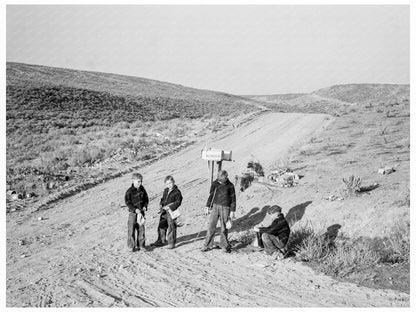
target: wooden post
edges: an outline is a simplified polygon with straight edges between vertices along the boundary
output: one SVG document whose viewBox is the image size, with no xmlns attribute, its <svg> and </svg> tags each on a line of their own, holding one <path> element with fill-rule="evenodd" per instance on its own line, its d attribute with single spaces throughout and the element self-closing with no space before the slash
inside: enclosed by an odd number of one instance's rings
<svg viewBox="0 0 416 312">
<path fill-rule="evenodd" d="M 214 171 L 215 163 L 214 161 L 210 161 L 211 165 L 211 173 L 210 184 L 210 188 L 212 184 L 213 183 L 214 175 Z"/>
<path fill-rule="evenodd" d="M 222 161 L 218 161 L 217 163 L 218 167 L 218 171 L 220 171 L 222 168 Z"/>
</svg>

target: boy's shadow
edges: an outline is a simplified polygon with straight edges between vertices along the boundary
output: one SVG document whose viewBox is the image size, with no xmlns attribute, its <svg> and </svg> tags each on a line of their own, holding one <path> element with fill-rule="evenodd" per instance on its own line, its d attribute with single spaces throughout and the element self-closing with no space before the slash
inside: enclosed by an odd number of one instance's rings
<svg viewBox="0 0 416 312">
<path fill-rule="evenodd" d="M 299 204 L 291 208 L 288 212 L 286 216 L 286 219 L 289 224 L 290 228 L 291 227 L 298 221 L 301 220 L 305 212 L 307 206 L 309 206 L 312 202 L 313 201 L 308 201 L 301 204 Z"/>
<path fill-rule="evenodd" d="M 260 209 L 257 207 L 252 208 L 247 214 L 233 221 L 233 225 L 231 231 L 230 229 L 229 234 L 234 232 L 238 232 L 252 228 L 263 221 L 270 206 L 268 205 L 267 205 Z"/>
<path fill-rule="evenodd" d="M 236 232 L 252 228 L 256 225 L 260 223 L 264 219 L 268 209 L 270 206 L 267 205 L 260 209 L 257 207 L 252 208 L 247 214 L 235 220 L 233 220 L 233 224 L 232 228 L 228 233 Z M 200 232 L 180 237 L 177 240 L 176 247 L 182 246 L 198 241 L 205 239 L 207 233 L 206 229 Z M 222 228 L 217 226 L 216 228 L 216 232 Z M 207 228 L 207 224 L 204 223 L 205 228 Z"/>
<path fill-rule="evenodd" d="M 289 209 L 289 210 L 285 217 L 291 228 L 297 221 L 301 220 L 305 212 L 307 206 L 309 206 L 312 202 L 313 201 L 308 201 L 303 203 L 302 203 L 295 206 Z M 244 242 L 246 243 L 238 243 L 236 247 L 234 247 L 236 250 L 241 249 L 245 251 L 246 252 L 252 252 L 257 251 L 261 249 L 262 248 L 258 247 L 251 246 L 251 243 L 250 243 Z M 263 220 L 267 209 L 266 210 L 261 220 Z M 248 227 L 248 228 L 252 228 L 255 226 L 250 226 L 252 227 Z M 270 206 L 267 206 L 263 208 L 267 208 Z M 253 237 L 254 239 L 254 235 L 253 233 Z"/>
</svg>

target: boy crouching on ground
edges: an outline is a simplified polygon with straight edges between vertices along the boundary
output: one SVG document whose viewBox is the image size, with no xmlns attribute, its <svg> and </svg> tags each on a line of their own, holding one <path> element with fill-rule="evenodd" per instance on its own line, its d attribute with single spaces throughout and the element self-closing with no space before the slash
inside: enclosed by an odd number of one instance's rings
<svg viewBox="0 0 416 312">
<path fill-rule="evenodd" d="M 259 233 L 259 237 L 261 237 L 264 247 L 266 254 L 275 256 L 277 260 L 278 259 L 282 259 L 287 253 L 286 245 L 288 241 L 290 233 L 290 229 L 289 225 L 282 212 L 282 208 L 276 205 L 269 207 L 267 213 L 273 220 L 270 226 L 266 227 L 255 227 L 254 231 Z"/>
<path fill-rule="evenodd" d="M 125 202 L 128 208 L 129 213 L 127 227 L 128 225 L 128 230 L 127 245 L 133 252 L 141 249 L 141 250 L 145 251 L 145 227 L 144 223 L 145 211 L 147 211 L 148 202 L 149 202 L 148 196 L 146 191 L 142 184 L 143 178 L 141 174 L 137 173 L 132 173 L 132 184 L 130 188 L 126 191 L 125 198 Z"/>
</svg>

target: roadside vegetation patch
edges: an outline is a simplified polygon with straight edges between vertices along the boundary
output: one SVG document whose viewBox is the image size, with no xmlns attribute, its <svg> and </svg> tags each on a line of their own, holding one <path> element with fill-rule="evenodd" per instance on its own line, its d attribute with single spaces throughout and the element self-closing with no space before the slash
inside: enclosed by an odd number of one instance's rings
<svg viewBox="0 0 416 312">
<path fill-rule="evenodd" d="M 353 275 L 356 280 L 368 275 L 369 269 L 382 266 L 386 271 L 399 265 L 406 267 L 410 262 L 409 254 L 410 242 L 410 222 L 402 224 L 397 224 L 389 230 L 385 237 L 370 238 L 368 237 L 349 237 L 342 233 L 333 233 L 329 228 L 325 230 L 317 230 L 309 225 L 298 227 L 291 234 L 288 244 L 289 249 L 295 252 L 297 260 L 305 262 L 311 265 L 319 271 L 337 278 L 351 278 Z M 400 290 L 409 292 L 409 276 L 404 275 L 402 280 L 393 281 L 390 286 L 394 286 L 395 281 Z"/>
</svg>

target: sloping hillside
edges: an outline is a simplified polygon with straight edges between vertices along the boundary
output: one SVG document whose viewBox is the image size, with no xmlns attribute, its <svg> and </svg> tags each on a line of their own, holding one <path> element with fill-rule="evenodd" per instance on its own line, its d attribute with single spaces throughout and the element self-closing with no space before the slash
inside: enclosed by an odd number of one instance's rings
<svg viewBox="0 0 416 312">
<path fill-rule="evenodd" d="M 229 109 L 235 111 L 238 109 L 249 109 L 246 104 L 255 104 L 254 101 L 250 101 L 245 98 L 225 93 L 191 88 L 176 84 L 136 77 L 96 72 L 92 72 L 59 68 L 18 63 L 7 62 L 7 85 L 31 87 L 41 87 L 63 86 L 71 88 L 84 89 L 101 92 L 106 92 L 116 96 L 120 96 L 128 98 L 143 97 L 152 98 L 156 97 L 174 99 L 179 99 L 194 102 L 201 102 L 209 106 L 216 105 L 219 107 L 210 107 L 211 112 L 218 108 Z"/>
<path fill-rule="evenodd" d="M 252 95 L 247 96 L 247 98 L 265 102 L 268 108 L 278 111 L 296 112 L 317 113 L 329 113 L 333 115 L 338 115 L 350 109 L 352 105 L 360 104 L 361 105 L 395 105 L 407 99 L 410 91 L 409 85 L 381 84 L 347 84 L 343 85 L 337 85 L 322 89 L 306 94 L 302 93 L 296 94 Z"/>
<path fill-rule="evenodd" d="M 302 96 L 306 94 L 307 93 L 292 93 L 288 94 L 283 94 L 263 95 L 243 95 L 246 97 L 260 101 L 266 102 L 277 103 L 283 103 L 289 100 L 291 100 Z"/>
<path fill-rule="evenodd" d="M 374 101 L 386 101 L 386 99 L 393 99 L 395 98 L 400 100 L 406 98 L 410 91 L 410 85 L 384 84 L 346 84 L 344 85 L 336 85 L 328 88 L 324 88 L 313 92 L 313 94 L 328 98 L 335 99 L 346 102 L 351 103 Z"/>
<path fill-rule="evenodd" d="M 223 116 L 236 115 L 256 110 L 256 106 L 249 100 L 235 96 L 211 91 L 199 90 L 171 84 L 140 78 L 80 71 L 14 63 L 7 63 L 7 134 L 9 135 L 17 131 L 20 135 L 26 132 L 47 132 L 51 129 L 72 128 L 98 126 L 111 126 L 115 123 L 123 121 L 130 122 L 136 121 L 163 120 L 181 117 L 190 118 L 199 118 L 205 115 Z"/>
<path fill-rule="evenodd" d="M 141 78 L 16 63 L 7 63 L 6 91 L 7 149 L 7 181 L 9 189 L 22 193 L 43 194 L 57 188 L 70 184 L 74 177 L 66 172 L 78 172 L 79 177 L 88 176 L 90 171 L 87 167 L 108 162 L 107 166 L 119 168 L 122 163 L 132 164 L 138 161 L 155 159 L 163 154 L 193 142 L 195 138 L 231 126 L 228 120 L 259 110 L 261 105 L 253 100 L 214 91 L 200 90 L 163 82 Z M 50 182 L 52 176 L 64 177 L 59 181 Z"/>
</svg>

